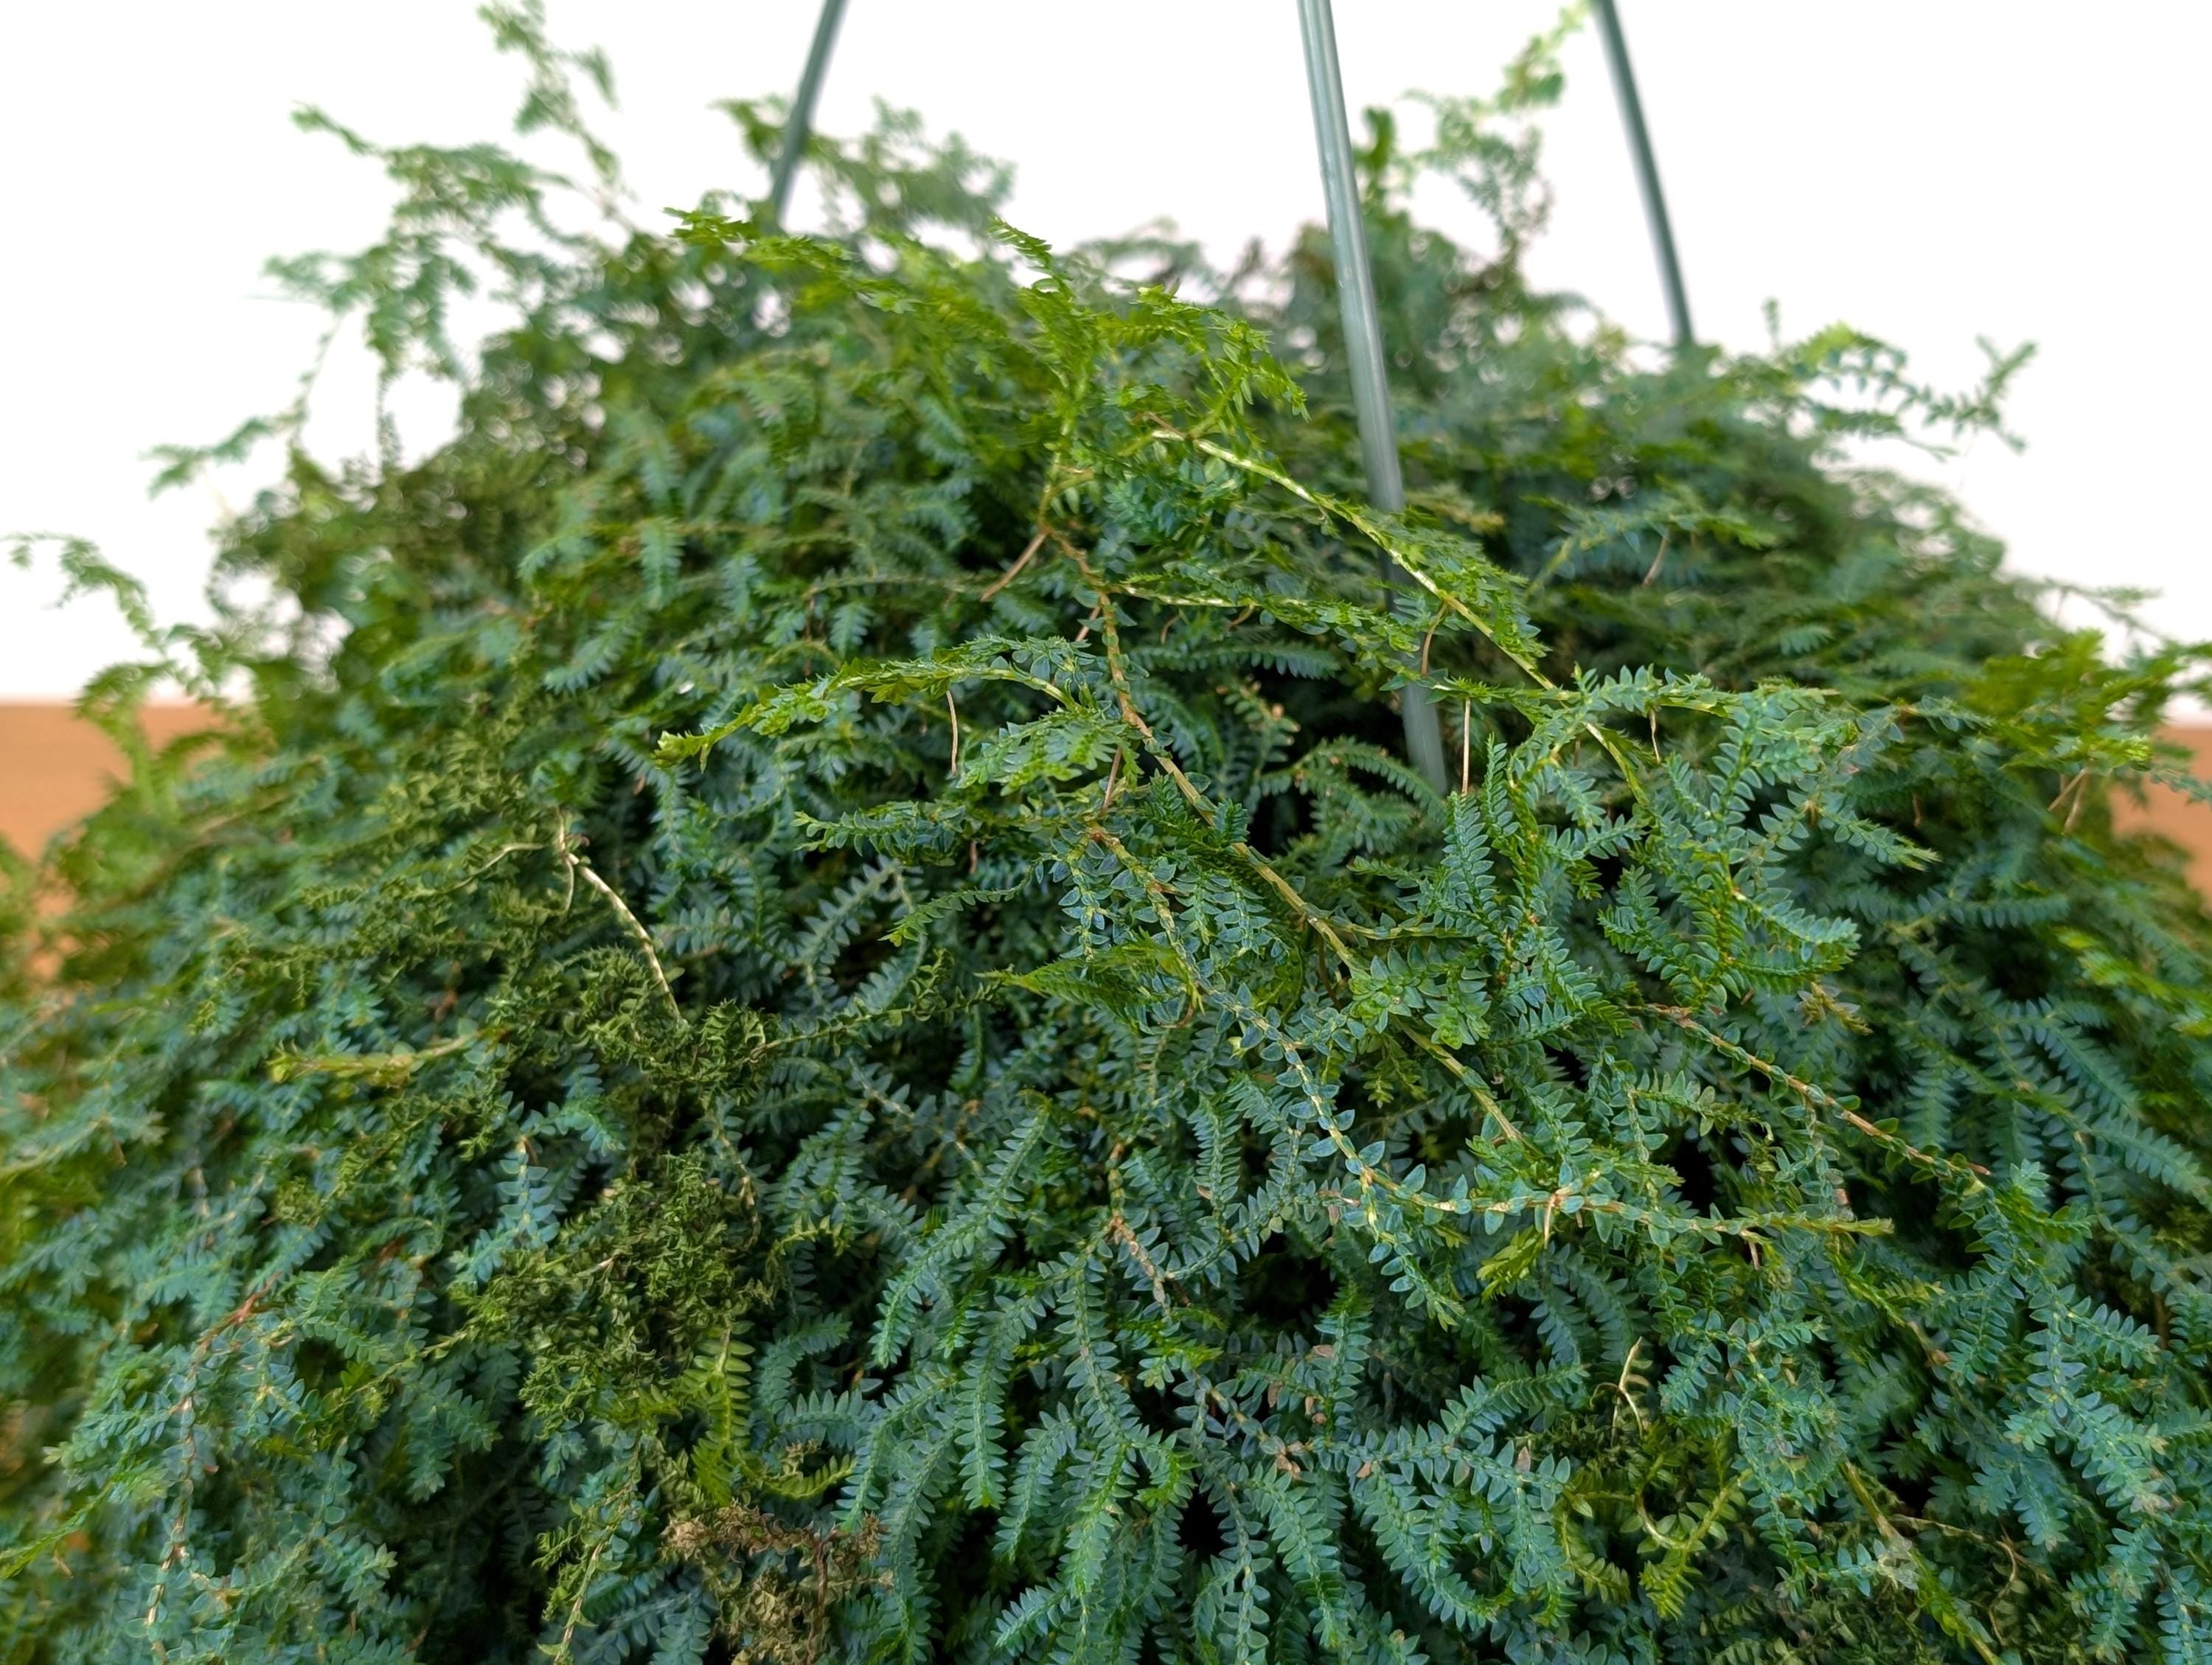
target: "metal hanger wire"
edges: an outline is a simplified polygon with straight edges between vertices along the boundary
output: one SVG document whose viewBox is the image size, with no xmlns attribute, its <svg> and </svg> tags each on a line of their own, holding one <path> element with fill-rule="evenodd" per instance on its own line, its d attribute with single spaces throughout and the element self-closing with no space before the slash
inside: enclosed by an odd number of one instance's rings
<svg viewBox="0 0 2212 1665">
<path fill-rule="evenodd" d="M 792 103 L 781 149 L 773 171 L 769 200 L 774 219 L 780 226 L 787 216 L 790 196 L 812 129 L 814 114 L 847 0 L 824 0 L 801 78 Z"/>
<path fill-rule="evenodd" d="M 1675 346 L 1678 349 L 1694 345 L 1694 337 L 1672 228 L 1625 38 L 1614 0 L 1590 0 L 1607 57 L 1637 175 Z"/>
<path fill-rule="evenodd" d="M 1357 424 L 1370 501 L 1384 514 L 1402 511 L 1405 500 L 1376 299 L 1363 222 L 1330 0 L 1297 0 Z M 1591 0 L 1632 152 L 1676 347 L 1692 346 L 1694 337 L 1672 228 L 1614 0 Z M 769 204 L 775 220 L 784 218 L 847 0 L 824 0 L 773 174 Z M 1440 793 L 1449 790 L 1441 729 L 1431 690 L 1411 682 L 1400 693 L 1407 757 Z M 1382 559 L 1383 580 L 1395 596 L 1404 594 L 1404 577 L 1386 553 Z"/>
<path fill-rule="evenodd" d="M 1405 500 L 1376 293 L 1366 242 L 1329 0 L 1298 0 L 1298 9 L 1325 197 L 1347 362 L 1368 495 L 1374 507 L 1388 515 L 1402 511 Z M 1450 783 L 1433 696 L 1426 686 L 1410 681 L 1401 690 L 1400 702 L 1407 757 L 1440 794 L 1449 793 Z M 1405 578 L 1385 551 L 1382 562 L 1384 582 L 1395 595 L 1403 595 Z"/>
</svg>

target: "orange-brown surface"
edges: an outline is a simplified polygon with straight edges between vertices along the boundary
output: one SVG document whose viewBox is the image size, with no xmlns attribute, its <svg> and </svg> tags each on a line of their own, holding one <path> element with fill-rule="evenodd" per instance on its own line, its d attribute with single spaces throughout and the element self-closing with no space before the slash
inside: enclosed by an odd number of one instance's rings
<svg viewBox="0 0 2212 1665">
<path fill-rule="evenodd" d="M 2123 825 L 2147 824 L 2183 848 L 2188 854 L 2199 892 L 2212 894 L 2212 808 L 2165 789 L 2153 787 L 2146 810 L 2123 804 L 2118 817 Z M 2200 779 L 2212 779 L 2212 726 L 2175 726 L 2166 731 L 2169 737 L 2191 748 L 2195 759 L 2191 772 Z"/>
<path fill-rule="evenodd" d="M 0 837 L 24 854 L 35 854 L 54 832 L 96 808 L 125 769 L 117 749 L 97 728 L 76 716 L 66 702 L 0 702 Z M 143 711 L 143 726 L 149 740 L 157 745 L 206 723 L 201 708 L 179 702 L 150 705 Z"/>
<path fill-rule="evenodd" d="M 0 703 L 0 836 L 26 854 L 37 850 L 52 833 L 95 807 L 122 769 L 120 759 L 106 738 L 58 702 Z M 2212 809 L 2161 789 L 2154 791 L 2148 810 L 2124 809 L 2123 818 L 2133 825 L 2147 823 L 2189 851 L 2201 887 L 2212 889 Z M 144 714 L 148 737 L 157 744 L 198 726 L 205 720 L 197 708 L 179 703 L 149 706 Z M 2174 729 L 2173 737 L 2194 749 L 2197 775 L 2212 779 L 2212 726 Z"/>
</svg>

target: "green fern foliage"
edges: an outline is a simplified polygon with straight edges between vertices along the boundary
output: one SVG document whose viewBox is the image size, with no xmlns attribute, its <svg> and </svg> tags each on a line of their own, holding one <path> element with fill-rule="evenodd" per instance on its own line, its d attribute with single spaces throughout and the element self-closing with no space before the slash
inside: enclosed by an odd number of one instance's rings
<svg viewBox="0 0 2212 1665">
<path fill-rule="evenodd" d="M 404 200 L 386 243 L 283 269 L 386 355 L 460 377 L 459 433 L 430 455 L 325 468 L 307 456 L 226 535 L 222 622 L 165 632 L 88 698 L 119 724 L 157 672 L 219 708 L 220 731 L 174 746 L 38 866 L 10 861 L 0 1012 L 0 1658 L 31 1662 L 1358 1661 L 2193 1661 L 2212 1656 L 2211 926 L 2168 853 L 2113 829 L 2114 795 L 2178 775 L 2152 736 L 2200 659 L 2062 630 L 1950 501 L 1847 459 L 1856 439 L 1994 424 L 1997 389 L 1939 398 L 1880 344 L 1838 330 L 1759 356 L 1655 358 L 1518 274 L 1543 208 L 1527 121 L 1559 84 L 1546 40 L 1491 100 L 1441 103 L 1428 150 L 1374 125 L 1369 212 L 1396 352 L 1411 508 L 1379 517 L 1362 503 L 1324 250 L 1310 237 L 1277 270 L 1222 274 L 1164 238 L 1055 252 L 996 219 L 1004 173 L 897 118 L 854 147 L 817 142 L 836 231 L 770 235 L 722 197 L 659 230 L 572 231 L 554 179 L 492 149 L 380 149 Z M 1460 778 L 1441 799 L 1394 751 L 1397 692 L 1418 678 L 1444 712 Z M 1492 258 L 1413 224 L 1407 193 L 1432 172 L 1460 179 L 1502 228 Z M 582 134 L 563 58 L 524 9 L 495 19 L 532 68 L 528 124 Z M 493 274 L 514 318 L 473 361 L 447 340 L 444 300 L 468 272 Z M 173 467 L 298 434 L 295 409 Z M 586 139 L 591 193 L 619 200 L 612 157 Z M 1410 606 L 1376 589 L 1378 549 L 1409 577 Z M 80 584 L 123 582 L 70 547 Z M 738 109 L 762 151 L 775 112 Z"/>
</svg>

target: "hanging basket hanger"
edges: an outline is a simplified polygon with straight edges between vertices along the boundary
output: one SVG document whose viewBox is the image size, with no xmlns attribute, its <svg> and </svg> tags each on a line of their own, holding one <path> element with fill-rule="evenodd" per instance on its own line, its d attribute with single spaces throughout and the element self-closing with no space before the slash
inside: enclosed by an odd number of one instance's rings
<svg viewBox="0 0 2212 1665">
<path fill-rule="evenodd" d="M 1376 293 L 1361 213 L 1330 0 L 1297 0 L 1355 414 L 1369 499 L 1378 512 L 1397 513 L 1405 501 Z M 1695 343 L 1673 234 L 1614 0 L 1592 0 L 1634 161 L 1676 347 L 1686 348 Z M 812 127 L 813 115 L 847 0 L 824 0 L 773 174 L 769 204 L 775 219 L 782 221 Z M 1440 793 L 1449 790 L 1441 730 L 1431 692 L 1411 681 L 1400 692 L 1407 757 Z M 1385 553 L 1382 562 L 1384 582 L 1394 595 L 1404 594 L 1404 578 Z"/>
<path fill-rule="evenodd" d="M 1680 349 L 1694 345 L 1694 337 L 1672 228 L 1615 0 L 1592 0 L 1592 7 L 1606 53 L 1637 175 L 1675 347 Z"/>
</svg>

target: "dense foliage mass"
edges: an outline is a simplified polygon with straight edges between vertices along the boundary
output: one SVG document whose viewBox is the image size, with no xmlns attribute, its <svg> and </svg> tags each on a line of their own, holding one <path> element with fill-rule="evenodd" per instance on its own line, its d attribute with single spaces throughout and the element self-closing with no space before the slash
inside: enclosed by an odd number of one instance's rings
<svg viewBox="0 0 2212 1665">
<path fill-rule="evenodd" d="M 223 568 L 274 598 L 150 640 L 226 726 L 163 757 L 11 890 L 0 1019 L 0 1656 L 13 1661 L 1643 1661 L 2198 1660 L 2212 1651 L 2211 927 L 2165 854 L 2112 828 L 2112 787 L 2165 769 L 2148 736 L 2195 661 L 2177 649 L 2117 662 L 2050 622 L 1942 496 L 1843 463 L 1840 441 L 1920 421 L 1989 425 L 1990 403 L 1928 398 L 1878 345 L 1838 331 L 1764 356 L 1652 355 L 1519 278 L 1518 248 L 1542 218 L 1524 118 L 1557 85 L 1540 46 L 1495 100 L 1438 106 L 1434 146 L 1407 154 L 1381 124 L 1367 160 L 1413 507 L 1387 520 L 1361 508 L 1322 243 L 1224 276 L 1161 238 L 1061 257 L 995 224 L 996 173 L 901 126 L 818 155 L 837 229 L 782 238 L 713 199 L 672 234 L 575 232 L 549 178 L 490 149 L 377 150 L 404 194 L 386 242 L 286 269 L 386 355 L 461 376 L 459 433 L 428 457 L 290 471 L 228 535 Z M 1462 777 L 1443 799 L 1396 758 L 1393 690 L 1435 689 Z M 1480 258 L 1406 217 L 1413 179 L 1440 170 L 1493 210 L 1502 246 Z M 517 313 L 476 363 L 444 340 L 445 297 L 488 272 Z M 574 129 L 567 71 L 523 11 L 497 20 L 532 67 L 532 124 Z M 1379 545 L 1414 586 L 1395 612 L 1376 587 Z M 90 696 L 124 726 L 141 671 Z"/>
</svg>

